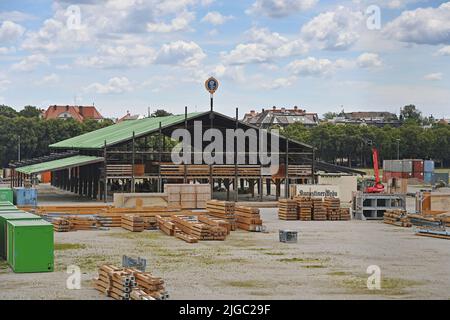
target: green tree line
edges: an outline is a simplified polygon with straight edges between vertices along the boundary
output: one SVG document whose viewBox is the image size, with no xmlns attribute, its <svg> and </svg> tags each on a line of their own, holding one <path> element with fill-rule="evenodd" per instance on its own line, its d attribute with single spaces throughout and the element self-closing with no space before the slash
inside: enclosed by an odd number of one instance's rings
<svg viewBox="0 0 450 320">
<path fill-rule="evenodd" d="M 24 108 L 19 112 L 10 107 L 4 105 L 0 107 L 0 163 L 2 167 L 7 167 L 10 162 L 18 159 L 18 147 L 20 138 L 20 151 L 22 159 L 28 159 L 50 154 L 49 145 L 57 142 L 111 125 L 113 122 L 109 120 L 98 122 L 94 120 L 90 120 L 80 123 L 72 119 L 62 120 L 63 119 L 45 120 L 40 118 L 40 110 L 32 106 L 28 106 Z"/>
</svg>

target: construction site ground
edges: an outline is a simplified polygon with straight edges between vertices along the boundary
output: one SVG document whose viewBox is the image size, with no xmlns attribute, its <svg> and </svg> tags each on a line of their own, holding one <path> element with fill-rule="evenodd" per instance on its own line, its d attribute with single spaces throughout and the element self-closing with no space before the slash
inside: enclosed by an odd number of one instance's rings
<svg viewBox="0 0 450 320">
<path fill-rule="evenodd" d="M 0 299 L 107 299 L 91 287 L 91 280 L 97 275 L 97 266 L 104 263 L 121 264 L 122 255 L 148 258 L 148 270 L 164 279 L 172 299 L 427 299 L 450 299 L 450 248 L 448 240 L 426 238 L 415 236 L 412 229 L 400 228 L 378 222 L 351 221 L 347 222 L 289 222 L 277 220 L 277 209 L 262 209 L 262 217 L 268 229 L 268 233 L 233 232 L 225 242 L 201 242 L 197 244 L 189 244 L 158 231 L 147 231 L 143 233 L 132 233 L 119 228 L 108 231 L 84 231 L 55 234 L 55 272 L 38 274 L 14 274 L 4 261 L 0 262 Z M 381 290 L 371 291 L 367 289 L 367 268 L 372 265 L 380 266 L 382 279 Z M 66 283 L 69 276 L 66 272 L 69 265 L 78 265 L 82 272 L 81 290 L 67 290 Z M 291 229 L 299 232 L 298 244 L 284 244 L 279 242 L 278 229 Z"/>
</svg>

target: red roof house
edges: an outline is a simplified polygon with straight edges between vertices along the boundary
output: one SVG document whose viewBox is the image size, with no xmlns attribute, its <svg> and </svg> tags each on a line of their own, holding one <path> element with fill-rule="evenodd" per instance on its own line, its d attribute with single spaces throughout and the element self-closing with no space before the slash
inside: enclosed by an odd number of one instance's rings
<svg viewBox="0 0 450 320">
<path fill-rule="evenodd" d="M 67 119 L 72 118 L 77 121 L 82 122 L 86 120 L 91 119 L 99 121 L 104 119 L 103 117 L 94 106 L 59 106 L 55 105 L 50 107 L 43 113 L 43 118 L 47 120 L 52 119 Z"/>
</svg>

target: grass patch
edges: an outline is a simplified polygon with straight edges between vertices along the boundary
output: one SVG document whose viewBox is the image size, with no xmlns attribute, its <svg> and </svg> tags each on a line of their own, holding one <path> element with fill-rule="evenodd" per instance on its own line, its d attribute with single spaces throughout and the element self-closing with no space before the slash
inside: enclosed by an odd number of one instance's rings
<svg viewBox="0 0 450 320">
<path fill-rule="evenodd" d="M 282 252 L 281 252 L 264 252 L 265 255 L 272 256 L 282 256 L 286 254 Z"/>
<path fill-rule="evenodd" d="M 326 268 L 326 266 L 322 265 L 306 265 L 301 267 L 304 267 L 302 268 L 311 269 L 319 269 Z"/>
<path fill-rule="evenodd" d="M 112 263 L 113 262 L 112 258 L 106 256 L 96 255 L 87 255 L 89 256 L 81 257 L 76 261 L 75 265 L 79 266 L 82 272 L 95 271 L 99 268 L 98 267 L 104 264 Z"/>
<path fill-rule="evenodd" d="M 224 284 L 231 287 L 238 288 L 266 288 L 269 286 L 265 283 L 260 281 L 252 280 L 247 280 L 243 281 L 224 281 Z"/>
<path fill-rule="evenodd" d="M 319 263 L 323 261 L 321 259 L 307 258 L 282 258 L 284 259 L 280 259 L 276 260 L 279 262 L 286 263 Z"/>
<path fill-rule="evenodd" d="M 4 273 L 8 271 L 9 267 L 7 261 L 1 260 L 0 261 L 0 273 Z"/>
<path fill-rule="evenodd" d="M 351 275 L 347 272 L 341 271 L 335 271 L 333 272 L 329 272 L 328 275 L 333 276 L 346 276 Z"/>
<path fill-rule="evenodd" d="M 71 243 L 55 243 L 54 246 L 54 250 L 56 251 L 75 250 L 85 249 L 86 247 L 87 246 L 83 244 Z"/>
<path fill-rule="evenodd" d="M 115 232 L 102 234 L 102 236 L 106 236 L 116 238 L 122 239 L 141 240 L 146 240 L 144 239 L 152 240 L 159 239 L 164 235 L 160 232 L 152 231 L 145 231 L 143 232 Z"/>
<path fill-rule="evenodd" d="M 407 289 L 416 286 L 422 285 L 422 283 L 418 281 L 415 281 L 398 278 L 388 278 L 382 277 L 381 284 L 381 290 L 369 290 L 367 287 L 367 276 L 360 275 L 362 276 L 353 276 L 342 281 L 343 287 L 350 291 L 354 294 L 367 294 L 393 296 L 401 296 L 407 294 Z"/>
</svg>

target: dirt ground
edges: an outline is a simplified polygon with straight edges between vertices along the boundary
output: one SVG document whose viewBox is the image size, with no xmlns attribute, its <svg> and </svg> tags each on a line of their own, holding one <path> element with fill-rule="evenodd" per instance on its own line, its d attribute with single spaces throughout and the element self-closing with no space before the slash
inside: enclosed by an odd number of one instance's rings
<svg viewBox="0 0 450 320">
<path fill-rule="evenodd" d="M 268 233 L 251 233 L 240 231 L 232 233 L 225 242 L 203 242 L 191 245 L 157 231 L 133 233 L 120 229 L 55 234 L 55 257 L 56 271 L 48 274 L 14 274 L 4 262 L 0 262 L 0 299 L 107 299 L 91 287 L 91 279 L 95 278 L 97 265 L 104 263 L 120 265 L 123 254 L 148 258 L 148 270 L 165 279 L 167 288 L 173 299 L 402 299 L 450 299 L 450 246 L 447 240 L 418 237 L 414 235 L 413 230 L 395 227 L 378 222 L 286 222 L 277 220 L 276 209 L 262 209 L 262 216 L 268 228 Z M 66 290 L 67 265 L 78 265 L 83 272 L 81 290 Z M 380 266 L 382 274 L 382 291 L 369 291 L 366 284 L 368 276 L 366 269 L 372 265 Z M 278 229 L 290 229 L 300 231 L 298 244 L 281 244 L 278 238 Z"/>
</svg>

